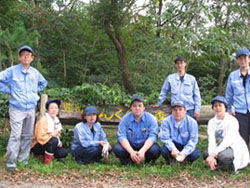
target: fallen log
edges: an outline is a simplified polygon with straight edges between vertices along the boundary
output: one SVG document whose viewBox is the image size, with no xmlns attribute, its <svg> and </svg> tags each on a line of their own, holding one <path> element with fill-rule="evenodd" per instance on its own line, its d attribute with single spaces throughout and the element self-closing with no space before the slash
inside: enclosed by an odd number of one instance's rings
<svg viewBox="0 0 250 188">
<path fill-rule="evenodd" d="M 118 124 L 123 116 L 130 111 L 129 108 L 121 105 L 118 105 L 114 106 L 99 106 L 97 107 L 100 113 L 99 116 L 100 121 L 104 124 Z M 81 121 L 81 117 L 82 111 L 77 111 L 78 108 L 74 109 L 74 108 L 69 109 L 70 104 L 68 102 L 64 102 L 61 109 L 59 116 L 59 117 L 63 123 L 72 124 L 74 124 Z M 168 105 L 162 105 L 161 107 L 155 108 L 148 106 L 147 105 L 146 110 L 154 115 L 159 123 L 168 115 L 171 113 L 171 107 Z M 207 124 L 208 120 L 212 117 L 213 117 L 213 113 L 211 107 L 211 105 L 203 105 L 201 111 L 201 115 L 200 119 L 198 123 L 201 124 Z M 75 106 L 75 103 L 71 105 Z"/>
<path fill-rule="evenodd" d="M 99 111 L 99 118 L 101 123 L 109 125 L 110 124 L 118 124 L 123 116 L 131 110 L 127 107 L 122 105 L 116 105 L 114 106 L 99 106 L 97 107 Z M 82 111 L 80 107 L 75 103 L 70 101 L 62 101 L 61 109 L 59 115 L 60 120 L 65 124 L 69 124 L 73 125 L 81 121 L 81 117 Z M 150 106 L 146 106 L 146 110 L 154 115 L 159 123 L 168 115 L 171 113 L 171 109 L 170 105 L 162 105 L 162 106 L 155 108 Z M 208 120 L 212 118 L 213 116 L 213 112 L 211 106 L 212 105 L 203 105 L 201 109 L 200 120 L 197 122 L 200 124 L 207 124 Z M 45 112 L 45 103 L 47 102 L 48 98 L 46 94 L 41 95 L 41 100 L 40 113 L 42 116 Z"/>
</svg>

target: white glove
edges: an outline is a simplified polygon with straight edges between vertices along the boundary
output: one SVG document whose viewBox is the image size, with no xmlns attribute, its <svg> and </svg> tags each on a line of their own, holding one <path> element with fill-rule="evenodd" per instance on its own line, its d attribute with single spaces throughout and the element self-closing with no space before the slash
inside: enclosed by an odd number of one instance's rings
<svg viewBox="0 0 250 188">
<path fill-rule="evenodd" d="M 103 160 L 108 160 L 109 151 L 110 145 L 108 142 L 103 146 L 102 153 L 102 157 L 105 159 Z"/>
<path fill-rule="evenodd" d="M 176 158 L 176 159 L 178 162 L 182 161 L 183 157 L 180 155 L 179 154 Z"/>
</svg>

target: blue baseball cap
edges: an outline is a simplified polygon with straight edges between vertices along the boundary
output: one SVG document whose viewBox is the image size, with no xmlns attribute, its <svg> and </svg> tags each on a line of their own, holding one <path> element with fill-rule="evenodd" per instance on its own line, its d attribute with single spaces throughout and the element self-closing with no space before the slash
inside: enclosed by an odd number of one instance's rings
<svg viewBox="0 0 250 188">
<path fill-rule="evenodd" d="M 186 108 L 185 107 L 184 102 L 182 101 L 175 101 L 171 102 L 171 107 L 173 108 L 177 106 L 182 107 Z"/>
<path fill-rule="evenodd" d="M 28 51 L 32 53 L 33 55 L 33 50 L 30 46 L 26 45 L 22 46 L 21 46 L 18 51 L 19 55 L 22 51 Z"/>
<path fill-rule="evenodd" d="M 87 115 L 92 114 L 98 114 L 98 112 L 95 106 L 87 106 L 84 111 L 83 114 Z"/>
<path fill-rule="evenodd" d="M 227 104 L 228 105 L 226 98 L 222 96 L 218 96 L 214 97 L 211 101 L 212 106 L 213 105 L 215 101 L 216 102 L 217 100 L 217 102 L 224 103 L 227 108 Z"/>
<path fill-rule="evenodd" d="M 131 100 L 130 107 L 134 101 L 139 101 L 143 103 L 144 105 L 144 101 L 142 96 L 140 95 L 134 95 Z"/>
<path fill-rule="evenodd" d="M 246 48 L 241 48 L 243 49 L 239 49 L 236 54 L 236 58 L 240 57 L 241 55 L 250 56 L 250 53 L 248 49 Z"/>
<path fill-rule="evenodd" d="M 61 104 L 61 101 L 57 99 L 50 99 L 52 100 L 48 100 L 46 104 L 46 109 L 48 110 L 49 105 L 52 103 L 56 103 L 58 106 L 59 108 Z"/>
</svg>

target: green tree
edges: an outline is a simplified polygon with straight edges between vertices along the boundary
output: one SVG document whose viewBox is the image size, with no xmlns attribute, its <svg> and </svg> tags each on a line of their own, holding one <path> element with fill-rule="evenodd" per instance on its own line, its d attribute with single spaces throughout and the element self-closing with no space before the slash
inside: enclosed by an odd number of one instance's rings
<svg viewBox="0 0 250 188">
<path fill-rule="evenodd" d="M 124 42 L 122 34 L 122 30 L 123 30 L 126 24 L 128 24 L 131 12 L 131 8 L 135 2 L 135 0 L 102 0 L 98 1 L 92 0 L 90 6 L 90 13 L 93 17 L 93 23 L 100 27 L 104 29 L 106 33 L 114 45 L 117 53 L 121 68 L 123 84 L 125 89 L 132 95 L 135 91 L 133 83 L 131 82 L 128 68 L 127 51 Z"/>
</svg>

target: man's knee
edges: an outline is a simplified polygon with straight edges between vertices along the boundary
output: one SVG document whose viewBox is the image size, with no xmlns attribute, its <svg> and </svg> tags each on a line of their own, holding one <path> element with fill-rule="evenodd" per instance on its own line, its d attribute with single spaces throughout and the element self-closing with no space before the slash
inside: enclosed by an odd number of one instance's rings
<svg viewBox="0 0 250 188">
<path fill-rule="evenodd" d="M 161 150 L 158 144 L 153 144 L 151 148 L 147 151 L 148 155 L 149 155 L 154 159 L 156 159 L 160 156 Z"/>
<path fill-rule="evenodd" d="M 114 152 L 116 156 L 121 157 L 125 155 L 126 155 L 126 150 L 120 145 L 122 144 L 116 143 L 113 149 L 113 153 Z"/>
<path fill-rule="evenodd" d="M 197 148 L 187 157 L 188 161 L 192 162 L 196 160 L 200 157 L 200 152 Z"/>
<path fill-rule="evenodd" d="M 219 153 L 218 152 L 217 158 L 218 162 L 223 164 L 227 164 L 229 165 L 233 162 L 234 158 L 233 151 L 231 148 L 228 148 L 223 151 Z"/>
<path fill-rule="evenodd" d="M 170 152 L 166 146 L 163 146 L 161 152 L 162 155 L 165 159 L 169 157 L 171 152 Z"/>
</svg>

